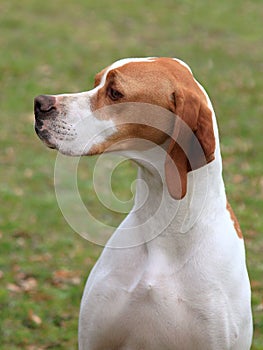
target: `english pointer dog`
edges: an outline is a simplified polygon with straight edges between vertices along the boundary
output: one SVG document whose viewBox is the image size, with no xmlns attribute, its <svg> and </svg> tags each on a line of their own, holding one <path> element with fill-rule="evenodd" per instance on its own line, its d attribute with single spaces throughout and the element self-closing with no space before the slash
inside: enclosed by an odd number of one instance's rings
<svg viewBox="0 0 263 350">
<path fill-rule="evenodd" d="M 96 75 L 94 88 L 86 92 L 58 95 L 41 95 L 35 98 L 35 129 L 40 139 L 48 146 L 68 155 L 75 156 L 101 154 L 105 152 L 119 152 L 136 161 L 139 167 L 134 207 L 109 240 L 87 281 L 81 304 L 79 327 L 79 350 L 250 350 L 252 337 L 251 293 L 245 258 L 244 242 L 238 222 L 227 200 L 222 175 L 222 165 L 216 119 L 210 100 L 202 86 L 195 80 L 189 67 L 182 60 L 167 58 L 130 58 L 117 61 Z"/>
</svg>

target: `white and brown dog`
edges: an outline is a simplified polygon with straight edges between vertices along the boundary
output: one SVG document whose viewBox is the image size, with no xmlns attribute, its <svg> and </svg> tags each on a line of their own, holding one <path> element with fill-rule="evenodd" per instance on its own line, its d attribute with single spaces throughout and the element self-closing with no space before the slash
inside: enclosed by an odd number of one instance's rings
<svg viewBox="0 0 263 350">
<path fill-rule="evenodd" d="M 112 236 L 87 281 L 81 305 L 79 328 L 79 346 L 81 350 L 137 350 L 141 349 L 158 350 L 250 350 L 252 335 L 252 326 L 250 286 L 246 267 L 244 244 L 239 225 L 231 208 L 227 201 L 222 176 L 222 165 L 216 119 L 211 103 L 205 91 L 194 78 L 189 67 L 178 59 L 163 58 L 122 59 L 103 70 L 96 76 L 94 89 L 81 93 L 46 96 L 42 95 L 35 98 L 35 128 L 38 135 L 49 147 L 58 149 L 62 153 L 75 156 L 100 154 L 107 151 L 121 151 L 139 164 L 139 171 L 134 208 Z M 147 147 L 141 147 L 139 140 L 146 140 Z"/>
</svg>

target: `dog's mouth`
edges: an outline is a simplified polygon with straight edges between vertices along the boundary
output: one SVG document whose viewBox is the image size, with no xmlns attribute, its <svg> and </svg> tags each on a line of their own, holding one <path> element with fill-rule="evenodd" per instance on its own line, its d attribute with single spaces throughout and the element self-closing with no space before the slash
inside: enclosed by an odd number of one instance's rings
<svg viewBox="0 0 263 350">
<path fill-rule="evenodd" d="M 43 128 L 43 123 L 41 122 L 37 122 L 36 120 L 35 125 L 35 131 L 38 136 L 43 143 L 48 147 L 52 149 L 56 149 L 56 146 L 50 141 L 51 137 L 51 135 L 49 131 L 47 129 Z"/>
<path fill-rule="evenodd" d="M 61 150 L 63 147 L 63 142 L 67 143 L 75 141 L 77 137 L 77 133 L 75 129 L 74 125 L 71 124 L 62 119 L 53 117 L 53 120 L 47 119 L 43 119 L 36 115 L 35 122 L 35 131 L 38 136 L 43 143 L 48 147 L 54 149 Z"/>
</svg>

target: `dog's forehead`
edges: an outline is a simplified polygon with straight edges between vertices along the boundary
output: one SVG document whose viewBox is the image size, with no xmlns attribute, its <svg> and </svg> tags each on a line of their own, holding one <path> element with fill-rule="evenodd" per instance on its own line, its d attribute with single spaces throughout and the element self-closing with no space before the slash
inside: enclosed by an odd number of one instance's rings
<svg viewBox="0 0 263 350">
<path fill-rule="evenodd" d="M 104 85 L 110 72 L 123 67 L 127 69 L 132 68 L 133 72 L 137 68 L 138 70 L 143 67 L 140 64 L 136 65 L 136 63 L 144 63 L 144 70 L 147 66 L 147 63 L 151 64 L 152 63 L 156 63 L 152 67 L 153 70 L 160 69 L 163 67 L 169 68 L 177 66 L 177 69 L 184 71 L 187 70 L 187 73 L 193 74 L 190 68 L 186 63 L 179 59 L 173 58 L 167 58 L 149 57 L 146 58 L 127 58 L 116 61 L 96 75 L 96 80 L 99 80 L 100 87 Z"/>
<path fill-rule="evenodd" d="M 143 62 L 153 62 L 159 59 L 155 57 L 148 57 L 146 58 L 126 58 L 119 60 L 115 62 L 111 65 L 108 68 L 109 71 L 115 69 L 119 68 L 125 65 L 130 63 Z"/>
<path fill-rule="evenodd" d="M 156 59 L 153 57 L 149 57 L 147 58 L 126 58 L 116 61 L 109 66 L 105 68 L 100 72 L 96 75 L 95 80 L 100 80 L 100 86 L 102 86 L 105 84 L 107 77 L 108 76 L 110 72 L 114 70 L 130 63 L 139 62 L 151 62 Z"/>
</svg>

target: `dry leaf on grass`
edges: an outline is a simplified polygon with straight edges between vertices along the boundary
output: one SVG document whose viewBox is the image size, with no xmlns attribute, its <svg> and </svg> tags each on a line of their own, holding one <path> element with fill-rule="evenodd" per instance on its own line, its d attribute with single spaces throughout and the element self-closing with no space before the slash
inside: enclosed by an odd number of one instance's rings
<svg viewBox="0 0 263 350">
<path fill-rule="evenodd" d="M 27 275 L 23 272 L 18 272 L 16 275 L 16 283 L 8 283 L 7 286 L 7 290 L 9 290 L 11 292 L 17 293 L 26 292 L 30 292 L 36 290 L 38 284 L 37 280 L 33 277 Z"/>
<path fill-rule="evenodd" d="M 19 281 L 19 284 L 23 290 L 23 291 L 28 292 L 35 290 L 38 284 L 37 280 L 35 278 L 31 277 L 28 277 Z"/>
<path fill-rule="evenodd" d="M 255 311 L 260 312 L 262 312 L 263 310 L 263 302 L 261 303 L 255 307 Z"/>
<path fill-rule="evenodd" d="M 37 325 L 41 325 L 42 324 L 42 320 L 38 315 L 34 314 L 32 310 L 29 310 L 28 315 L 28 319 L 32 322 Z"/>
<path fill-rule="evenodd" d="M 77 285 L 81 283 L 80 272 L 78 271 L 60 270 L 56 270 L 58 271 L 54 271 L 52 278 L 52 283 L 57 286 L 65 284 L 70 284 Z"/>
<path fill-rule="evenodd" d="M 38 284 L 37 279 L 32 276 L 22 271 L 18 270 L 16 273 L 16 284 L 25 292 L 29 292 L 35 290 Z"/>
<path fill-rule="evenodd" d="M 22 292 L 22 288 L 17 285 L 12 283 L 8 283 L 7 286 L 7 290 L 14 293 L 20 293 Z"/>
<path fill-rule="evenodd" d="M 43 347 L 41 346 L 42 347 L 35 345 L 28 345 L 26 348 L 26 350 L 45 350 L 46 348 L 47 347 Z"/>
</svg>

